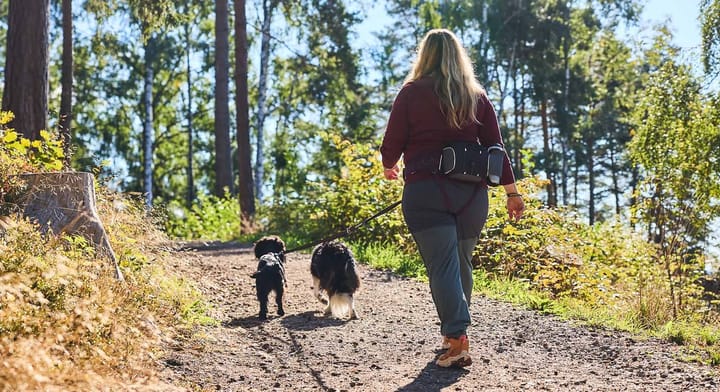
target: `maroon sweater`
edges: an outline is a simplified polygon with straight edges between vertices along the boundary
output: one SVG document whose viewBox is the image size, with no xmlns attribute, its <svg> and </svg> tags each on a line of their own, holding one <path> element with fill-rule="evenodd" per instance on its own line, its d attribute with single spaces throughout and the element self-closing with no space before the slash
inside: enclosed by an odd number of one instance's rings
<svg viewBox="0 0 720 392">
<path fill-rule="evenodd" d="M 487 97 L 483 94 L 479 99 L 477 113 L 478 124 L 469 121 L 460 129 L 450 128 L 442 111 L 438 96 L 434 93 L 433 80 L 426 77 L 407 84 L 400 91 L 394 101 L 381 147 L 382 163 L 385 168 L 392 168 L 403 154 L 405 166 L 405 178 L 406 184 L 432 176 L 431 170 L 407 170 L 421 166 L 420 162 L 427 162 L 429 158 L 439 157 L 443 147 L 453 141 L 479 141 L 482 145 L 503 144 L 495 111 Z M 510 161 L 506 154 L 503 167 L 503 173 L 500 184 L 505 185 L 515 181 Z"/>
</svg>

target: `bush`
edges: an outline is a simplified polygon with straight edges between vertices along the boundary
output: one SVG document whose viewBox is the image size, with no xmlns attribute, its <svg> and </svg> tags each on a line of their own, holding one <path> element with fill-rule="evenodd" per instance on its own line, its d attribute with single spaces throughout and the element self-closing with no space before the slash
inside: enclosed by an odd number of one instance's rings
<svg viewBox="0 0 720 392">
<path fill-rule="evenodd" d="M 0 111 L 0 206 L 5 207 L 6 198 L 20 185 L 20 180 L 14 176 L 21 173 L 32 173 L 62 170 L 64 154 L 61 142 L 58 135 L 44 130 L 40 132 L 41 140 L 32 141 L 23 137 L 12 128 L 7 128 L 7 124 L 14 118 L 12 112 Z"/>
<path fill-rule="evenodd" d="M 305 192 L 275 202 L 272 206 L 262 209 L 261 213 L 266 223 L 266 231 L 285 234 L 310 241 L 320 239 L 357 224 L 400 199 L 402 188 L 399 182 L 388 182 L 382 178 L 382 166 L 380 160 L 376 158 L 376 147 L 369 144 L 352 143 L 337 136 L 324 135 L 336 149 L 341 159 L 342 167 L 339 176 L 308 182 Z M 399 248 L 409 251 L 410 237 L 405 227 L 399 207 L 392 211 L 370 222 L 348 237 L 348 240 L 364 244 L 377 242 L 393 244 Z"/>
<path fill-rule="evenodd" d="M 582 222 L 569 210 L 560 208 L 552 209 L 544 208 L 539 201 L 531 196 L 525 199 L 528 207 L 524 217 L 518 222 L 512 222 L 507 219 L 502 191 L 494 190 L 491 194 L 490 213 L 484 233 L 476 250 L 476 261 L 482 268 L 499 277 L 527 280 L 533 289 L 549 293 L 555 298 L 577 298 L 593 306 L 615 307 L 620 306 L 630 307 L 647 319 L 656 318 L 665 323 L 672 315 L 665 307 L 657 306 L 656 301 L 662 297 L 667 304 L 670 297 L 665 275 L 658 260 L 656 248 L 618 222 L 605 222 L 590 226 Z M 520 185 L 528 195 L 539 193 L 542 182 L 536 180 L 525 180 Z"/>
<path fill-rule="evenodd" d="M 170 237 L 181 239 L 210 239 L 227 241 L 238 237 L 241 228 L 239 200 L 229 195 L 221 198 L 211 195 L 200 195 L 196 203 L 190 208 L 185 207 L 182 203 L 175 201 L 170 202 L 166 207 L 164 227 Z"/>
</svg>

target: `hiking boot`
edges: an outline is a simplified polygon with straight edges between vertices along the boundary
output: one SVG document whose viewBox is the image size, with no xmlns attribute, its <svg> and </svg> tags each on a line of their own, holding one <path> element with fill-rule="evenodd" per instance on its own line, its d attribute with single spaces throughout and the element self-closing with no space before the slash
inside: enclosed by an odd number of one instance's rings
<svg viewBox="0 0 720 392">
<path fill-rule="evenodd" d="M 437 359 L 436 364 L 441 367 L 464 367 L 472 364 L 472 360 L 469 354 L 469 342 L 467 336 L 464 335 L 458 338 L 446 338 L 450 346 L 448 350 Z"/>
<path fill-rule="evenodd" d="M 448 338 L 444 336 L 442 338 L 441 349 L 444 350 L 448 350 L 451 346 Z"/>
</svg>

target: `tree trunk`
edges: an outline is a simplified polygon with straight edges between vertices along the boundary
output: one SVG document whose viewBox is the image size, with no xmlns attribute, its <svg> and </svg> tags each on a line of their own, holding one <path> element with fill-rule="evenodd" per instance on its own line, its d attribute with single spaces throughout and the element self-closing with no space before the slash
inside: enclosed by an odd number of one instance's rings
<svg viewBox="0 0 720 392">
<path fill-rule="evenodd" d="M 612 187 L 612 191 L 614 196 L 615 206 L 615 212 L 618 217 L 621 213 L 621 203 L 620 196 L 622 192 L 620 189 L 619 178 L 619 170 L 617 162 L 616 153 L 615 149 L 611 147 L 610 151 L 611 173 Z"/>
<path fill-rule="evenodd" d="M 514 145 L 512 151 L 508 151 L 508 155 L 512 158 L 512 162 L 514 165 L 514 169 L 516 178 L 521 177 L 521 172 L 520 149 L 521 151 L 520 136 L 521 132 L 520 125 L 520 114 L 521 106 L 519 102 L 519 92 L 517 84 L 517 80 L 518 76 L 516 71 L 512 78 L 513 84 L 513 89 L 512 93 L 513 99 L 513 118 L 514 138 L 513 136 Z"/>
<path fill-rule="evenodd" d="M 258 200 L 262 200 L 262 190 L 264 171 L 264 147 L 263 149 L 264 137 L 265 107 L 268 72 L 268 65 L 270 54 L 270 29 L 274 10 L 277 5 L 277 0 L 263 0 L 263 17 L 261 47 L 260 62 L 260 72 L 258 84 L 258 108 L 256 118 L 256 126 L 257 138 L 256 142 L 255 181 L 255 190 Z"/>
<path fill-rule="evenodd" d="M 552 152 L 550 146 L 550 134 L 547 109 L 547 100 L 543 97 L 540 102 L 540 107 L 541 121 L 543 136 L 543 151 L 545 159 L 544 164 L 547 178 L 549 182 L 547 189 L 548 198 L 547 202 L 549 206 L 556 206 L 557 203 L 554 180 Z"/>
<path fill-rule="evenodd" d="M 215 60 L 215 184 L 214 192 L 216 196 L 223 197 L 226 191 L 233 193 L 233 185 L 229 123 L 229 39 L 228 0 L 217 0 L 215 16 L 215 45 L 216 49 Z"/>
<path fill-rule="evenodd" d="M 50 173 L 24 174 L 19 176 L 25 183 L 25 189 L 21 194 L 17 203 L 23 210 L 23 215 L 38 222 L 43 233 L 81 235 L 88 239 L 94 246 L 99 255 L 109 259 L 116 278 L 123 281 L 123 276 L 118 266 L 116 257 L 110 244 L 109 239 L 96 210 L 96 201 L 93 174 L 80 172 L 66 172 L 62 173 Z"/>
<path fill-rule="evenodd" d="M 47 129 L 48 101 L 48 86 L 49 62 L 48 46 L 49 0 L 11 0 L 9 4 L 6 59 L 4 76 L 5 80 L 2 103 L 2 110 L 14 112 L 15 118 L 9 125 L 29 139 L 36 140 L 40 138 L 40 130 Z"/>
<path fill-rule="evenodd" d="M 576 160 L 574 165 L 573 168 L 573 206 L 577 207 L 579 204 L 578 196 L 579 198 L 578 186 L 580 182 L 580 162 Z"/>
<path fill-rule="evenodd" d="M 633 165 L 631 172 L 631 180 L 630 184 L 631 190 L 631 195 L 629 201 L 629 205 L 631 213 L 635 210 L 635 206 L 637 205 L 638 201 L 636 196 L 638 191 L 638 186 L 640 181 L 640 177 L 639 170 L 637 166 Z M 634 219 L 630 219 L 631 226 L 635 231 L 636 227 L 636 222 L 639 220 Z"/>
<path fill-rule="evenodd" d="M 560 144 L 562 159 L 560 171 L 562 200 L 563 205 L 568 205 L 569 193 L 567 185 L 569 177 L 569 166 L 568 161 L 569 149 L 564 141 L 561 141 Z"/>
<path fill-rule="evenodd" d="M 191 56 L 191 51 L 189 26 L 186 22 L 185 27 L 186 51 L 187 92 L 187 97 L 188 99 L 186 117 L 187 121 L 188 145 L 187 156 L 187 167 L 186 171 L 187 181 L 187 185 L 186 206 L 190 209 L 195 199 L 194 177 L 193 170 L 193 157 L 194 153 L 193 148 L 193 126 L 192 97 Z"/>
<path fill-rule="evenodd" d="M 521 71 L 520 75 L 521 81 L 521 87 L 519 97 L 519 105 L 520 109 L 519 116 L 519 124 L 517 128 L 518 138 L 519 139 L 518 146 L 515 150 L 515 163 L 517 168 L 516 175 L 522 176 L 525 170 L 522 159 L 522 151 L 521 151 L 525 141 L 526 125 L 526 110 L 525 103 L 526 101 L 524 77 L 525 78 Z M 532 173 L 527 172 L 528 175 L 532 176 Z"/>
<path fill-rule="evenodd" d="M 248 71 L 248 49 L 246 25 L 245 0 L 236 0 L 234 4 L 235 10 L 235 51 L 236 115 L 239 173 L 239 195 L 242 219 L 243 223 L 242 230 L 248 228 L 252 223 L 255 212 L 255 206 L 251 162 L 248 107 L 248 85 L 247 81 Z"/>
<path fill-rule="evenodd" d="M 71 156 L 71 145 L 72 139 L 71 134 L 72 112 L 73 67 L 73 31 L 72 0 L 62 0 L 62 17 L 63 39 L 61 79 L 61 97 L 60 110 L 59 129 L 62 141 L 65 156 L 64 165 L 66 168 L 70 168 Z"/>
<path fill-rule="evenodd" d="M 477 77 L 482 85 L 489 85 L 489 75 L 487 59 L 489 59 L 488 53 L 491 47 L 490 42 L 489 33 L 484 29 L 479 29 L 480 36 L 477 42 L 476 50 L 479 55 L 476 60 L 477 64 L 477 71 L 476 69 Z M 482 26 L 487 26 L 487 17 L 488 5 L 484 2 L 478 4 L 476 1 L 475 6 L 479 14 L 478 16 Z"/>
<path fill-rule="evenodd" d="M 595 140 L 592 136 L 588 135 L 586 138 L 587 164 L 588 174 L 589 195 L 588 202 L 588 211 L 589 225 L 593 225 L 595 222 L 595 182 L 594 159 L 594 144 Z M 591 130 L 587 130 L 588 133 L 592 132 Z"/>
<path fill-rule="evenodd" d="M 153 67 L 154 47 L 154 38 L 150 37 L 146 43 L 144 49 L 145 72 L 143 101 L 145 111 L 144 116 L 143 139 L 143 148 L 144 188 L 146 199 L 146 204 L 148 207 L 152 206 L 153 200 L 153 189 L 152 185 L 153 173 L 153 144 L 154 140 L 153 127 L 153 89 L 154 71 Z"/>
<path fill-rule="evenodd" d="M 559 130 L 561 135 L 560 140 L 562 154 L 560 158 L 561 160 L 560 180 L 563 206 L 568 204 L 568 188 L 567 190 L 569 152 L 568 144 L 572 137 L 572 133 L 569 116 L 569 108 L 570 70 L 569 62 L 570 52 L 570 41 L 567 36 L 562 38 L 564 75 L 563 82 L 563 93 L 562 102 L 563 108 L 558 117 L 562 119 L 559 121 L 561 129 Z M 569 15 L 565 15 L 567 19 L 565 20 L 570 20 Z"/>
</svg>

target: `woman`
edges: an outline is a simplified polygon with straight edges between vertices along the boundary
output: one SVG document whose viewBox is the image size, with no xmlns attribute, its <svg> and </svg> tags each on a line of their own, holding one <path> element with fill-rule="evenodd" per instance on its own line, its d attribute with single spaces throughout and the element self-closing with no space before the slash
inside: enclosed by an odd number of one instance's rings
<svg viewBox="0 0 720 392">
<path fill-rule="evenodd" d="M 456 36 L 448 30 L 436 29 L 427 33 L 420 44 L 416 60 L 393 104 L 381 149 L 385 178 L 392 180 L 398 179 L 400 172 L 398 162 L 402 154 L 405 166 L 403 176 L 405 181 L 402 204 L 405 221 L 416 243 L 427 270 L 432 295 L 441 323 L 443 347 L 448 350 L 435 361 L 441 367 L 467 366 L 472 363 L 466 331 L 471 321 L 468 307 L 470 302 L 473 283 L 471 257 L 488 214 L 487 184 L 457 181 L 436 173 L 442 148 L 450 142 L 478 141 L 485 146 L 502 142 L 495 111 L 474 74 L 471 61 Z M 507 209 L 511 219 L 520 219 L 525 208 L 522 198 L 518 192 L 509 159 L 505 153 L 501 182 L 507 194 Z"/>
</svg>

